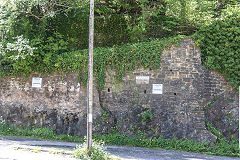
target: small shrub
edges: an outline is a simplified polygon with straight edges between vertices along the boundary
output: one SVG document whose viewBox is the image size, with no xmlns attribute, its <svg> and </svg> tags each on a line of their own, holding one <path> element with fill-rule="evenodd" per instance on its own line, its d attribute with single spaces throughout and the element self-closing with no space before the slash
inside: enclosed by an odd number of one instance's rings
<svg viewBox="0 0 240 160">
<path fill-rule="evenodd" d="M 92 146 L 93 147 L 89 150 L 88 151 L 87 144 L 86 142 L 81 145 L 76 146 L 76 148 L 74 150 L 73 157 L 82 159 L 91 160 L 110 160 L 113 158 L 110 158 L 110 154 L 106 152 L 105 153 L 105 149 L 103 145 L 104 145 L 103 141 L 98 141 L 100 142 L 94 141 L 93 140 Z"/>
</svg>

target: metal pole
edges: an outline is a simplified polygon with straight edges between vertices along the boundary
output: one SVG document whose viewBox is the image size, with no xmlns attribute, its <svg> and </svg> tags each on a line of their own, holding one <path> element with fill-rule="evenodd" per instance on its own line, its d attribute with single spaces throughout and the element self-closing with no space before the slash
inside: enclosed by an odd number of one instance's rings
<svg viewBox="0 0 240 160">
<path fill-rule="evenodd" d="M 89 25 L 89 51 L 88 74 L 88 100 L 87 117 L 87 146 L 89 150 L 91 149 L 92 145 L 92 132 L 93 114 L 93 94 L 93 50 L 94 32 L 94 0 L 90 0 L 90 8 Z"/>
</svg>

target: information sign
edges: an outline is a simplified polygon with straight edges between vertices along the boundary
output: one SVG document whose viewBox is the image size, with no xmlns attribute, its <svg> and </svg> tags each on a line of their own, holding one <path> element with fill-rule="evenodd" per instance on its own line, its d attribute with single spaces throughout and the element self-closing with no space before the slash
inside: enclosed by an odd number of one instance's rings
<svg viewBox="0 0 240 160">
<path fill-rule="evenodd" d="M 162 94 L 163 92 L 163 85 L 161 84 L 153 84 L 152 89 L 152 94 Z"/>
<path fill-rule="evenodd" d="M 139 84 L 149 84 L 149 76 L 136 76 L 136 83 Z"/>
<path fill-rule="evenodd" d="M 41 88 L 42 86 L 42 78 L 34 77 L 32 79 L 32 87 L 37 88 Z"/>
</svg>

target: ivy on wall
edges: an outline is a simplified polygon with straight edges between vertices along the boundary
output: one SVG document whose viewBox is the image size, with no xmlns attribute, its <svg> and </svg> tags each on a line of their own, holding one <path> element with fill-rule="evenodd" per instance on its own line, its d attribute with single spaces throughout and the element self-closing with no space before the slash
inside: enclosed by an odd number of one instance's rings
<svg viewBox="0 0 240 160">
<path fill-rule="evenodd" d="M 177 44 L 185 36 L 178 36 L 164 39 L 138 43 L 130 44 L 125 44 L 121 46 L 114 46 L 110 48 L 94 48 L 94 70 L 95 76 L 99 86 L 99 89 L 103 89 L 105 82 L 105 71 L 107 66 L 116 71 L 116 76 L 117 80 L 121 81 L 126 71 L 131 71 L 139 67 L 157 69 L 160 64 L 160 56 L 163 50 L 164 49 L 169 47 L 173 44 Z M 46 73 L 57 72 L 62 73 L 79 71 L 79 79 L 82 83 L 87 84 L 88 64 L 88 50 L 79 50 L 71 52 L 66 52 L 59 54 L 52 54 L 51 52 L 44 54 L 37 54 L 29 55 L 24 58 L 19 58 L 14 61 L 10 59 L 7 61 L 0 61 L 4 69 L 0 70 L 1 77 L 13 75 L 28 75 L 33 72 Z"/>
<path fill-rule="evenodd" d="M 194 35 L 194 37 L 197 41 L 197 44 L 200 46 L 202 55 L 202 61 L 204 65 L 211 69 L 215 70 L 224 75 L 225 78 L 230 81 L 231 85 L 237 89 L 240 84 L 240 17 L 238 14 L 234 14 L 223 20 L 218 20 L 213 23 L 207 27 L 202 28 L 201 30 Z"/>
</svg>

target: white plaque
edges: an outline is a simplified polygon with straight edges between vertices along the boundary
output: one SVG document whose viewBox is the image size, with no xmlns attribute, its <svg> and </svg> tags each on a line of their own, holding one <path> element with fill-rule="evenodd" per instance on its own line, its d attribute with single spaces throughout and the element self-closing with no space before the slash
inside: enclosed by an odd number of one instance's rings
<svg viewBox="0 0 240 160">
<path fill-rule="evenodd" d="M 163 85 L 161 84 L 153 84 L 152 89 L 152 94 L 162 94 L 163 90 Z"/>
<path fill-rule="evenodd" d="M 139 84 L 149 84 L 149 76 L 136 76 L 136 83 Z"/>
<path fill-rule="evenodd" d="M 32 79 L 32 87 L 37 88 L 41 88 L 42 86 L 42 78 L 34 77 Z"/>
</svg>

